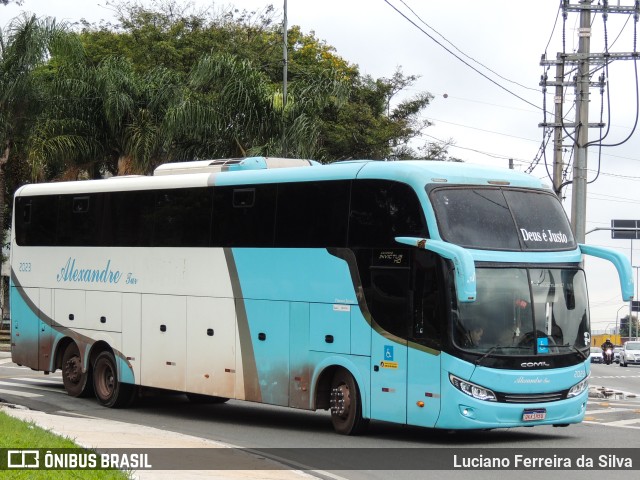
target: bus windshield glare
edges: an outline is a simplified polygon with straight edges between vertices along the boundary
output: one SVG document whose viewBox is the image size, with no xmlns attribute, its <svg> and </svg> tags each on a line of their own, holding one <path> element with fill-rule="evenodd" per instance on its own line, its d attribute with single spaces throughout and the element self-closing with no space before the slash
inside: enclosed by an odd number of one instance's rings
<svg viewBox="0 0 640 480">
<path fill-rule="evenodd" d="M 477 353 L 496 355 L 547 355 L 578 350 L 586 352 L 590 344 L 589 331 L 588 301 L 584 271 L 573 268 L 477 268 L 477 301 L 472 303 L 461 303 L 454 307 L 453 324 L 454 343 L 460 348 Z"/>
<path fill-rule="evenodd" d="M 433 190 L 431 196 L 439 227 L 443 240 L 465 247 L 481 249 L 510 250 L 542 250 L 552 251 L 574 249 L 576 245 L 567 217 L 557 197 L 550 192 L 492 187 L 447 187 Z"/>
</svg>

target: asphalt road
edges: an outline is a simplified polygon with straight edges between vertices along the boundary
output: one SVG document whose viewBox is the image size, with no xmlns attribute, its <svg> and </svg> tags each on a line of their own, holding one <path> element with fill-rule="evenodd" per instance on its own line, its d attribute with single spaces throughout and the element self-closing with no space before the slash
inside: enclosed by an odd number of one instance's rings
<svg viewBox="0 0 640 480">
<path fill-rule="evenodd" d="M 11 364 L 6 360 L 0 360 L 0 399 L 51 413 L 66 412 L 151 426 L 265 452 L 269 456 L 277 455 L 289 461 L 307 465 L 317 465 L 320 471 L 313 474 L 324 478 L 371 479 L 382 480 L 428 478 L 424 471 L 407 470 L 399 453 L 411 449 L 429 449 L 442 448 L 473 451 L 479 448 L 516 448 L 524 453 L 537 449 L 640 448 L 640 399 L 632 396 L 590 399 L 585 422 L 565 428 L 542 427 L 492 430 L 480 432 L 451 432 L 395 425 L 382 422 L 372 422 L 367 435 L 358 437 L 347 437 L 334 434 L 327 412 L 312 412 L 234 401 L 221 405 L 200 405 L 190 403 L 184 395 L 163 393 L 145 396 L 129 409 L 109 409 L 99 406 L 95 399 L 79 399 L 66 396 L 59 373 L 47 375 Z M 593 365 L 591 385 L 601 385 L 640 396 L 640 367 L 622 368 L 616 365 Z M 361 466 L 366 466 L 366 455 L 373 451 L 389 459 L 389 470 L 342 470 L 349 467 L 348 457 L 336 454 L 331 458 L 319 458 L 323 449 L 352 449 Z M 449 478 L 495 479 L 494 472 L 445 471 L 438 476 Z M 593 471 L 562 471 L 563 478 L 599 478 L 603 474 Z M 548 471 L 546 477 L 539 471 L 516 471 L 517 479 L 544 478 L 560 472 Z"/>
</svg>

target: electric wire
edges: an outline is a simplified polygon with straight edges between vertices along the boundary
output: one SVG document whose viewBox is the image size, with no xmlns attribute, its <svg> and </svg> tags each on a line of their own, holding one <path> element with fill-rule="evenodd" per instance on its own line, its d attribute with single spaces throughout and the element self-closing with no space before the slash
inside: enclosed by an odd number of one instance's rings
<svg viewBox="0 0 640 480">
<path fill-rule="evenodd" d="M 452 51 L 423 29 L 388 0 L 382 0 L 400 15 L 438 45 L 461 62 L 484 78 L 511 95 L 528 104 L 539 110 L 542 108 L 531 102 L 497 82 Z"/>
<path fill-rule="evenodd" d="M 470 60 L 481 66 L 498 77 L 508 82 L 512 83 L 521 87 L 528 90 L 537 91 L 537 88 L 527 86 L 505 77 L 479 61 L 465 53 L 434 28 L 428 24 L 403 0 L 399 0 L 418 20 L 428 28 L 434 32 L 457 51 L 464 56 Z"/>
</svg>

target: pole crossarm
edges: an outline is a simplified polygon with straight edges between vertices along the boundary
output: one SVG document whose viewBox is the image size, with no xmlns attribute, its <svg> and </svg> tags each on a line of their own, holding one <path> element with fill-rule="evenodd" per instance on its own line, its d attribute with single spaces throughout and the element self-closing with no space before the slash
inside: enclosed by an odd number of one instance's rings
<svg viewBox="0 0 640 480">
<path fill-rule="evenodd" d="M 640 7 L 638 4 L 632 5 L 614 5 L 612 6 L 607 3 L 602 5 L 598 4 L 585 3 L 575 4 L 571 5 L 570 0 L 563 0 L 562 7 L 563 11 L 568 12 L 577 12 L 588 11 L 592 12 L 633 14 L 640 14 Z"/>
<path fill-rule="evenodd" d="M 551 122 L 543 122 L 538 124 L 539 127 L 557 127 L 574 128 L 580 125 L 573 123 L 559 122 L 561 123 Z M 604 123 L 589 123 L 586 125 L 590 128 L 603 128 L 607 125 Z"/>
<path fill-rule="evenodd" d="M 603 64 L 612 62 L 616 60 L 636 60 L 640 59 L 640 52 L 620 52 L 616 53 L 585 53 L 559 54 L 557 59 L 546 59 L 544 54 L 540 62 L 540 66 L 552 66 L 560 63 L 569 64 L 577 64 L 586 61 L 595 64 Z"/>
</svg>

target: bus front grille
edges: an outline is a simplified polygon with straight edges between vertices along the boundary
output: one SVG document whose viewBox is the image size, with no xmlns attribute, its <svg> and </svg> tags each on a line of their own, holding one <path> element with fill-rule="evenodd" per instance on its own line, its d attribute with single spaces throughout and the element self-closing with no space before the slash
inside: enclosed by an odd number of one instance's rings
<svg viewBox="0 0 640 480">
<path fill-rule="evenodd" d="M 500 393 L 496 395 L 499 402 L 510 403 L 541 403 L 552 402 L 566 399 L 568 391 L 544 393 L 524 394 L 508 394 Z"/>
</svg>

